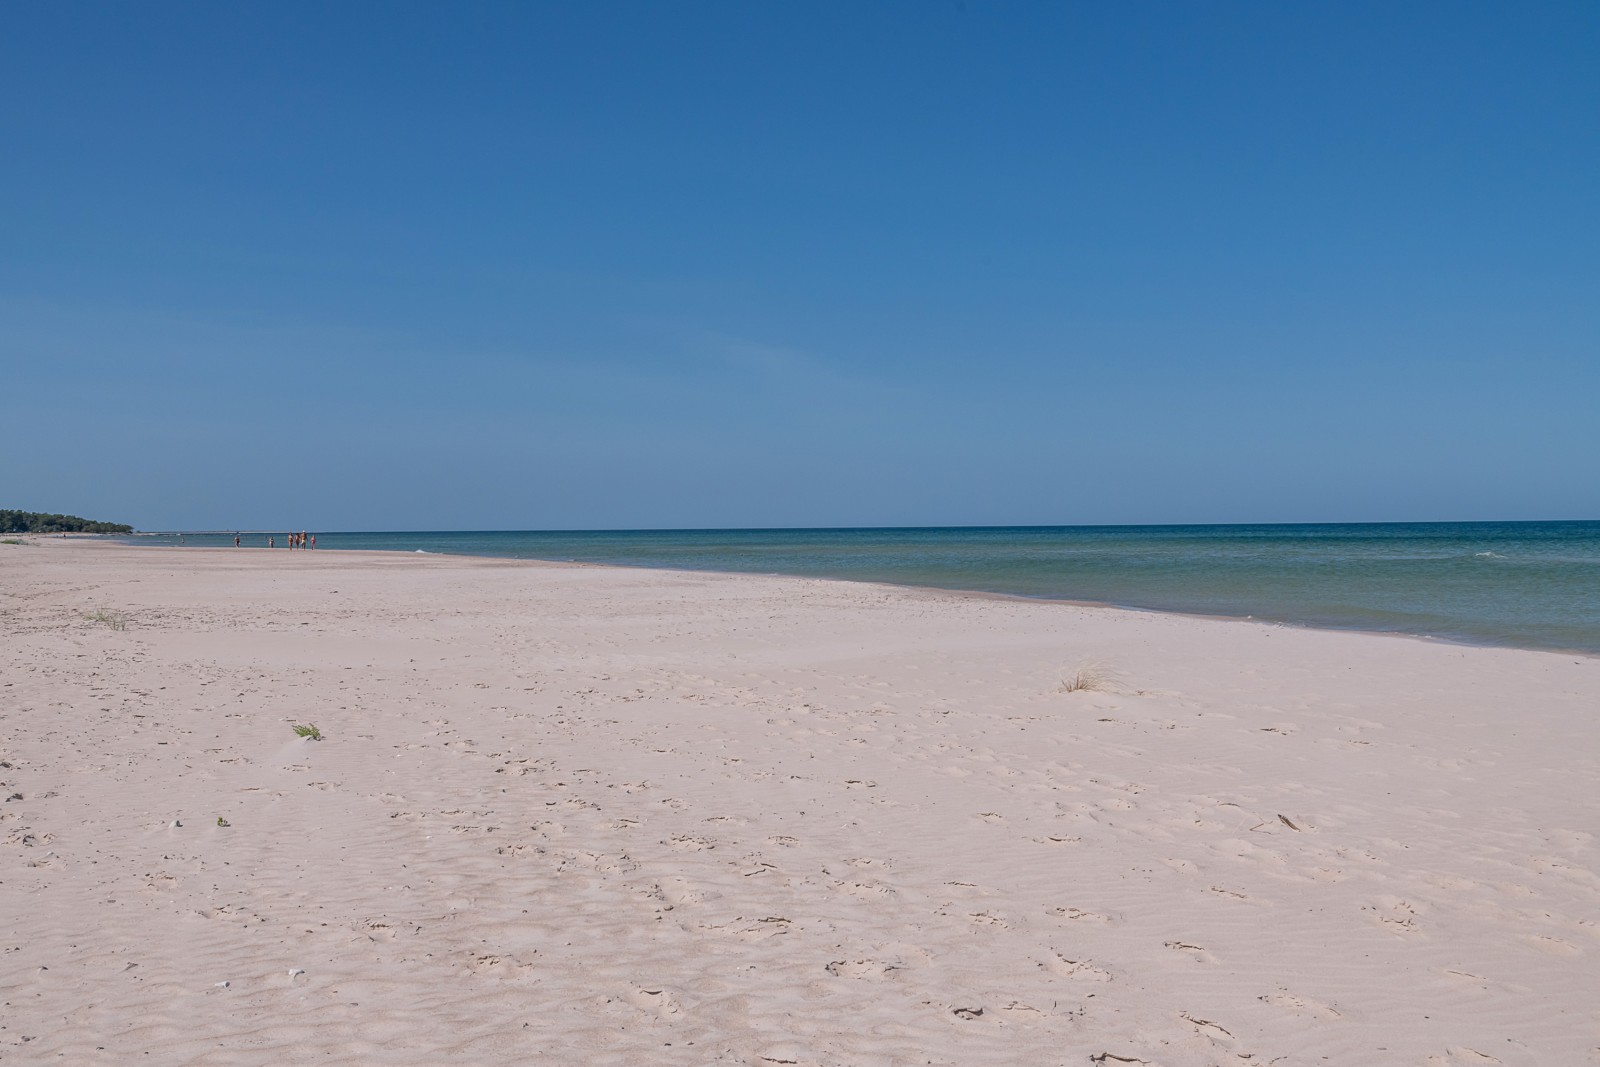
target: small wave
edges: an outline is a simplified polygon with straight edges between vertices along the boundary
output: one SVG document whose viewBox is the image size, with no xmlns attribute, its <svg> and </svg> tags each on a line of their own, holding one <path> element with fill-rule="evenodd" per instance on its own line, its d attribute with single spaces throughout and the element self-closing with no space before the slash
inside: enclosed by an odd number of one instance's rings
<svg viewBox="0 0 1600 1067">
<path fill-rule="evenodd" d="M 1487 559 L 1506 559 L 1510 557 L 1490 551 L 1481 551 L 1474 554 L 1474 558 Z"/>
<path fill-rule="evenodd" d="M 413 553 L 420 554 L 439 554 L 425 550 L 419 549 L 415 549 Z"/>
</svg>

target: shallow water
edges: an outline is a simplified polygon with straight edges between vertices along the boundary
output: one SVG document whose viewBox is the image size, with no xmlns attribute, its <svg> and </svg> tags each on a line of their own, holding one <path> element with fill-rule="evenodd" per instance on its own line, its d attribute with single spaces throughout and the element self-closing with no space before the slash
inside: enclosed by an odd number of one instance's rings
<svg viewBox="0 0 1600 1067">
<path fill-rule="evenodd" d="M 1267 619 L 1312 626 L 1414 634 L 1476 643 L 1600 653 L 1600 522 L 1469 523 L 651 531 L 318 533 L 318 549 L 374 549 L 594 562 L 619 565 L 815 576 L 1108 603 L 1129 607 Z M 184 534 L 187 545 L 232 545 L 232 532 Z M 128 537 L 134 543 L 177 544 L 178 534 Z M 248 533 L 246 547 L 265 547 L 267 533 Z"/>
</svg>

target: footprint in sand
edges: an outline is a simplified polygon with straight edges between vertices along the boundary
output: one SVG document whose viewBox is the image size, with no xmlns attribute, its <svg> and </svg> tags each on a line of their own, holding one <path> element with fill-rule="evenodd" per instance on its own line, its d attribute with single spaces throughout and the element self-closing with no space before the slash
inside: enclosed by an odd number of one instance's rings
<svg viewBox="0 0 1600 1067">
<path fill-rule="evenodd" d="M 777 937 L 788 933 L 794 924 L 784 915 L 766 915 L 737 933 L 745 941 L 764 941 L 770 937 Z"/>
<path fill-rule="evenodd" d="M 1452 875 L 1436 875 L 1424 878 L 1428 884 L 1436 888 L 1452 892 L 1460 893 L 1478 889 L 1480 884 L 1470 879 Z"/>
<path fill-rule="evenodd" d="M 670 991 L 661 986 L 639 987 L 629 992 L 623 999 L 642 1011 L 663 1018 L 678 1014 L 682 1010 L 679 1002 Z"/>
<path fill-rule="evenodd" d="M 752 921 L 742 917 L 721 925 L 703 925 L 698 927 L 702 930 L 749 941 L 765 940 L 788 933 L 792 925 L 790 918 L 779 916 L 768 916 Z"/>
<path fill-rule="evenodd" d="M 1468 985 L 1481 990 L 1486 990 L 1490 987 L 1488 980 L 1483 976 L 1457 969 L 1449 968 L 1443 968 L 1440 973 L 1455 981 Z"/>
<path fill-rule="evenodd" d="M 880 980 L 891 977 L 901 968 L 899 964 L 867 959 L 829 961 L 824 968 L 829 974 L 839 977 L 867 980 Z"/>
<path fill-rule="evenodd" d="M 467 964 L 469 970 L 478 975 L 502 979 L 515 978 L 532 969 L 533 964 L 519 961 L 515 957 L 492 954 L 472 954 Z"/>
<path fill-rule="evenodd" d="M 1075 981 L 1108 982 L 1113 980 L 1111 973 L 1089 959 L 1070 959 L 1058 951 L 1052 950 L 1049 957 L 1040 961 L 1039 966 L 1052 974 Z"/>
<path fill-rule="evenodd" d="M 1381 858 L 1369 850 L 1365 849 L 1335 848 L 1334 853 L 1341 859 L 1373 864 L 1384 862 Z"/>
<path fill-rule="evenodd" d="M 705 895 L 684 878 L 673 876 L 659 880 L 648 892 L 648 896 L 660 902 L 668 909 L 679 906 L 698 904 L 705 900 Z"/>
<path fill-rule="evenodd" d="M 1593 842 L 1594 835 L 1585 831 L 1569 829 L 1553 829 L 1546 831 L 1546 836 L 1553 845 L 1571 850 L 1583 849 Z"/>
<path fill-rule="evenodd" d="M 1017 1022 L 1026 1023 L 1037 1023 L 1048 1019 L 1048 1013 L 1032 1005 L 1017 1001 L 1012 1001 L 997 1009 L 998 1015 L 1003 1018 Z"/>
<path fill-rule="evenodd" d="M 1383 928 L 1403 936 L 1419 933 L 1417 924 L 1418 908 L 1406 900 L 1392 897 L 1382 897 L 1371 904 L 1363 906 L 1362 911 L 1369 913 Z"/>
<path fill-rule="evenodd" d="M 1066 906 L 1048 909 L 1047 913 L 1052 917 L 1068 921 L 1077 922 L 1108 923 L 1112 921 L 1112 916 L 1075 907 Z"/>
<path fill-rule="evenodd" d="M 601 874 L 611 874 L 620 871 L 632 871 L 638 869 L 638 865 L 625 856 L 615 857 L 604 854 L 586 851 L 578 851 L 563 857 L 565 864 L 575 868 L 591 870 Z"/>
<path fill-rule="evenodd" d="M 1534 935 L 1528 939 L 1533 946 L 1552 955 L 1574 956 L 1582 954 L 1582 949 L 1561 939 L 1547 935 Z"/>
<path fill-rule="evenodd" d="M 1192 1027 L 1198 1033 L 1215 1041 L 1231 1042 L 1233 1038 L 1232 1033 L 1217 1023 L 1188 1013 L 1179 1013 L 1178 1017 Z"/>
<path fill-rule="evenodd" d="M 1192 943 L 1178 940 L 1164 942 L 1165 947 L 1189 957 L 1197 962 L 1208 963 L 1215 962 L 1213 956 L 1201 946 Z"/>
<path fill-rule="evenodd" d="M 1494 1056 L 1466 1047 L 1450 1047 L 1442 1054 L 1436 1054 L 1426 1057 L 1422 1063 L 1427 1067 L 1487 1067 L 1504 1062 Z"/>
<path fill-rule="evenodd" d="M 1298 1015 L 1305 1015 L 1325 1019 L 1338 1019 L 1343 1017 L 1342 1013 L 1330 1006 L 1319 1002 L 1284 992 L 1258 996 L 1261 1002 L 1277 1007 Z"/>
<path fill-rule="evenodd" d="M 785 1067 L 811 1067 L 819 1062 L 811 1058 L 803 1047 L 789 1042 L 765 1047 L 759 1055 L 760 1061 Z"/>
<path fill-rule="evenodd" d="M 717 845 L 710 839 L 694 835 L 682 834 L 677 834 L 667 841 L 663 843 L 676 850 L 685 851 L 696 851 L 714 849 Z"/>
</svg>

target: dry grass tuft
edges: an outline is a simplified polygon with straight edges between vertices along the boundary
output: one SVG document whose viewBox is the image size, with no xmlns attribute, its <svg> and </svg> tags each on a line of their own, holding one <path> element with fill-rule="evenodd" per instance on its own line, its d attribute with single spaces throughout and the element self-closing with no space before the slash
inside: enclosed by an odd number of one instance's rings
<svg viewBox="0 0 1600 1067">
<path fill-rule="evenodd" d="M 1115 673 L 1108 669 L 1099 665 L 1088 665 L 1079 668 L 1062 680 L 1059 692 L 1068 693 L 1087 691 L 1092 692 L 1109 692 L 1115 687 L 1116 679 Z"/>
<path fill-rule="evenodd" d="M 86 614 L 85 618 L 89 621 L 103 624 L 114 630 L 126 631 L 130 617 L 126 612 L 108 610 L 103 608 Z"/>
</svg>

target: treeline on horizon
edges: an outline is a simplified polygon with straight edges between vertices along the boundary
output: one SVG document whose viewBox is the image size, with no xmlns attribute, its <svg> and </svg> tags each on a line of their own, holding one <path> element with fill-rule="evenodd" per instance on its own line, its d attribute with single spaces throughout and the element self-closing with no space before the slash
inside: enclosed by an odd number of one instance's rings
<svg viewBox="0 0 1600 1067">
<path fill-rule="evenodd" d="M 9 509 L 0 509 L 0 533 L 133 533 L 131 525 L 89 520 L 76 516 L 60 514 L 31 512 Z"/>
</svg>

